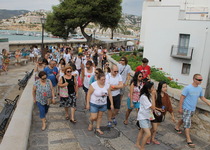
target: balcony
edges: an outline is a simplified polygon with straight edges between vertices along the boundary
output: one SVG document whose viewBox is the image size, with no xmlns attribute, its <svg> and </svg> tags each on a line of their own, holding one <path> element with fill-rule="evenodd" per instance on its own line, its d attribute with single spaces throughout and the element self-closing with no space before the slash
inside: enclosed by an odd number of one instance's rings
<svg viewBox="0 0 210 150">
<path fill-rule="evenodd" d="M 194 48 L 192 47 L 187 47 L 189 48 L 179 46 L 178 44 L 178 46 L 172 45 L 171 50 L 171 57 L 183 59 L 186 59 L 191 60 L 192 58 Z"/>
</svg>

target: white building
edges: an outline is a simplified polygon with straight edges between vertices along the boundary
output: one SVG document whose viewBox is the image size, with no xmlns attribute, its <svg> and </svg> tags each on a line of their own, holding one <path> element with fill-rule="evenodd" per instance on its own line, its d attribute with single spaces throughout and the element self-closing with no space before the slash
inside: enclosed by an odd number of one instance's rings
<svg viewBox="0 0 210 150">
<path fill-rule="evenodd" d="M 201 85 L 203 87 L 204 91 L 209 98 L 210 94 L 210 27 L 210 0 L 148 0 L 144 2 L 142 16 L 140 43 L 144 48 L 144 56 L 150 60 L 149 64 L 158 68 L 163 68 L 163 71 L 169 73 L 174 79 L 178 79 L 178 83 L 185 85 L 192 83 L 193 74 L 198 73 L 202 74 L 204 80 Z"/>
</svg>

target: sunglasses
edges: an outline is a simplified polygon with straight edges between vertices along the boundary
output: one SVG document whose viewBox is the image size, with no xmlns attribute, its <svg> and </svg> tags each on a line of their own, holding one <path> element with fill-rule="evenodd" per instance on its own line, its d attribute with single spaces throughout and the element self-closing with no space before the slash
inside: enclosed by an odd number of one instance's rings
<svg viewBox="0 0 210 150">
<path fill-rule="evenodd" d="M 109 64 L 105 64 L 108 66 L 109 66 Z"/>
<path fill-rule="evenodd" d="M 143 76 L 138 76 L 140 78 Z"/>
<path fill-rule="evenodd" d="M 124 60 L 119 60 L 122 61 L 126 61 Z"/>
<path fill-rule="evenodd" d="M 204 80 L 202 79 L 196 79 L 194 80 L 200 81 Z"/>
<path fill-rule="evenodd" d="M 46 80 L 48 78 L 41 78 L 41 80 Z"/>
<path fill-rule="evenodd" d="M 118 73 L 120 71 L 114 71 L 114 73 Z"/>
<path fill-rule="evenodd" d="M 98 74 L 98 72 L 95 72 L 95 74 Z"/>
<path fill-rule="evenodd" d="M 66 71 L 67 73 L 71 73 L 73 71 Z"/>
</svg>

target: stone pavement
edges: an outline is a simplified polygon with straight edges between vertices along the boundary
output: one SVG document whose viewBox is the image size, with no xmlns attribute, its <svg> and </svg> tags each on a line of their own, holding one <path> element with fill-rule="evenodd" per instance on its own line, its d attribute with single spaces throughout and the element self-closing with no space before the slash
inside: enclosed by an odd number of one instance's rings
<svg viewBox="0 0 210 150">
<path fill-rule="evenodd" d="M 29 146 L 28 150 L 136 150 L 134 144 L 137 138 L 138 130 L 136 125 L 136 113 L 134 110 L 131 114 L 129 121 L 129 125 L 124 125 L 123 123 L 126 107 L 126 97 L 123 98 L 121 110 L 117 118 L 118 123 L 117 127 L 112 128 L 117 130 L 121 134 L 116 138 L 103 138 L 99 137 L 92 131 L 87 131 L 88 124 L 89 112 L 84 110 L 84 94 L 81 88 L 80 91 L 80 97 L 77 102 L 77 109 L 76 113 L 77 124 L 72 124 L 69 120 L 65 120 L 65 116 L 64 109 L 59 107 L 59 104 L 53 105 L 50 106 L 49 111 L 47 118 L 47 128 L 45 131 L 41 131 L 41 122 L 38 115 L 39 114 L 36 105 L 34 109 L 30 136 L 29 139 Z M 170 120 L 167 116 L 165 121 L 161 125 L 158 130 L 157 136 L 157 140 L 162 144 L 158 145 L 151 144 L 146 146 L 146 150 L 187 150 L 192 149 L 187 146 L 184 134 L 179 135 L 174 131 L 174 126 Z M 192 135 L 192 139 L 196 145 L 196 150 L 210 150 L 210 144 L 200 140 Z M 106 126 L 107 120 L 106 114 L 105 112 L 102 122 L 102 126 Z"/>
</svg>

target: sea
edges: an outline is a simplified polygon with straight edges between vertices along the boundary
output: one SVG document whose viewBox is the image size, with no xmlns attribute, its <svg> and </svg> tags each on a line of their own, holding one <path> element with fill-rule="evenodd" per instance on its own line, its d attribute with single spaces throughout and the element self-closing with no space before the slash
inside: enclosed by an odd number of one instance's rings
<svg viewBox="0 0 210 150">
<path fill-rule="evenodd" d="M 40 42 L 42 38 L 42 34 L 41 32 L 27 31 L 10 30 L 0 30 L 0 38 L 8 38 L 10 42 L 11 41 L 20 41 L 24 40 L 22 41 L 29 40 L 40 40 Z M 47 40 L 51 40 L 60 39 L 52 36 L 50 38 L 50 35 L 46 33 L 44 33 L 44 39 Z"/>
</svg>

